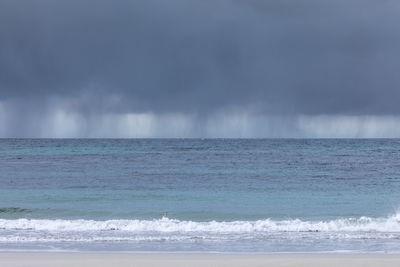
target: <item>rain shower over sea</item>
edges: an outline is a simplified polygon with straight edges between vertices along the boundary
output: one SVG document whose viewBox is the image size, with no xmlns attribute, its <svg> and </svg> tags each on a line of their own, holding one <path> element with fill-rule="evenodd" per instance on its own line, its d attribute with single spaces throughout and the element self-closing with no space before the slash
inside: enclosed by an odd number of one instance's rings
<svg viewBox="0 0 400 267">
<path fill-rule="evenodd" d="M 245 253 L 282 252 L 400 252 L 400 139 L 94 139 L 0 139 L 0 250 L 91 251 L 207 252 L 241 252 Z"/>
</svg>

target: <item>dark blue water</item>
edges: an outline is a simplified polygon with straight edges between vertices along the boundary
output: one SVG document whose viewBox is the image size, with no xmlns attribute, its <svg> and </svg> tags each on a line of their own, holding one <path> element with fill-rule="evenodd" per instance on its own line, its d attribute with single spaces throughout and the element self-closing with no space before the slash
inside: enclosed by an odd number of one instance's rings
<svg viewBox="0 0 400 267">
<path fill-rule="evenodd" d="M 400 139 L 345 140 L 325 139 L 321 140 L 287 139 L 117 139 L 0 139 L 0 248 L 7 249 L 137 250 L 160 251 L 228 251 L 252 252 L 327 251 L 398 251 L 400 239 Z"/>
</svg>

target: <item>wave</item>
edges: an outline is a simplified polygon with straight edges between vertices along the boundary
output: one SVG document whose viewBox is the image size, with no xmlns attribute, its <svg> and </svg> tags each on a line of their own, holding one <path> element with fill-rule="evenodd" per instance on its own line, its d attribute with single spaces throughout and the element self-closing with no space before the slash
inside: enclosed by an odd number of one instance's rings
<svg viewBox="0 0 400 267">
<path fill-rule="evenodd" d="M 4 208 L 0 208 L 0 213 L 26 213 L 31 212 L 33 211 L 28 209 L 16 207 L 6 207 Z"/>
<path fill-rule="evenodd" d="M 110 220 L 100 221 L 77 219 L 79 220 L 49 219 L 0 219 L 0 230 L 17 230 L 69 232 L 106 231 L 117 231 L 137 233 L 146 232 L 173 233 L 173 232 L 186 233 L 204 232 L 209 233 L 224 233 L 228 234 L 241 233 L 265 233 L 288 232 L 326 232 L 335 233 L 370 232 L 393 233 L 400 233 L 400 213 L 389 217 L 383 218 L 362 217 L 358 218 L 345 218 L 327 221 L 304 221 L 299 219 L 287 220 L 273 220 L 269 219 L 252 221 L 232 221 L 228 222 L 224 221 L 210 221 L 206 222 L 184 221 L 173 219 L 165 218 L 150 220 Z"/>
</svg>

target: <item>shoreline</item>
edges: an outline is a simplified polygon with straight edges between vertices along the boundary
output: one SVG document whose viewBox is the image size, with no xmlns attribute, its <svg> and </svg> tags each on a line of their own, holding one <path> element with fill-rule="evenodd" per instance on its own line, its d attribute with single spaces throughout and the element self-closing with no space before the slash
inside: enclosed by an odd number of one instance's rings
<svg viewBox="0 0 400 267">
<path fill-rule="evenodd" d="M 148 253 L 128 252 L 24 252 L 0 252 L 0 266 L 8 267 L 25 266 L 41 266 L 45 267 L 56 266 L 64 267 L 71 266 L 83 266 L 87 267 L 96 266 L 102 267 L 129 266 L 172 266 L 176 267 L 185 266 L 279 266 L 297 266 L 301 267 L 310 266 L 352 266 L 356 267 L 367 266 L 400 266 L 400 253 L 395 254 L 373 253 L 267 253 L 263 254 L 235 253 L 166 253 L 152 252 Z"/>
<path fill-rule="evenodd" d="M 243 251 L 245 252 L 229 251 L 151 251 L 107 250 L 39 250 L 30 249 L 28 250 L 21 249 L 21 250 L 16 249 L 4 250 L 0 250 L 0 255 L 5 254 L 18 254 L 22 253 L 31 254 L 50 254 L 54 253 L 61 254 L 126 254 L 141 255 L 154 254 L 167 255 L 171 254 L 184 255 L 249 255 L 399 255 L 400 257 L 400 252 L 394 251 L 393 252 L 389 251 L 311 251 L 309 252 L 305 251 L 295 252 L 291 251 L 285 252 L 286 251 L 270 252 L 255 252 Z"/>
</svg>

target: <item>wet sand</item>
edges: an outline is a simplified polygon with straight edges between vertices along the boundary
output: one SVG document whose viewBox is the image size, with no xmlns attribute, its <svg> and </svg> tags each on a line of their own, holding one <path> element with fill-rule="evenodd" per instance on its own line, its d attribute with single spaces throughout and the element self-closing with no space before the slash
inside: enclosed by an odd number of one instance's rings
<svg viewBox="0 0 400 267">
<path fill-rule="evenodd" d="M 356 267 L 377 266 L 381 266 L 396 267 L 400 266 L 400 254 L 226 254 L 200 253 L 196 254 L 176 253 L 91 253 L 44 252 L 0 252 L 0 266 L 5 267 L 27 266 L 32 267 L 55 267 L 59 266 L 66 267 L 78 266 L 93 267 L 102 267 L 149 266 L 149 267 L 158 266 L 178 267 L 185 266 L 227 266 L 231 267 L 240 266 L 246 267 L 257 266 L 283 266 L 287 267 L 292 266 L 303 267 L 310 266 L 327 267 L 352 266 Z"/>
</svg>

